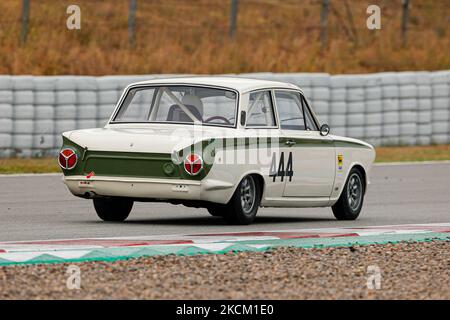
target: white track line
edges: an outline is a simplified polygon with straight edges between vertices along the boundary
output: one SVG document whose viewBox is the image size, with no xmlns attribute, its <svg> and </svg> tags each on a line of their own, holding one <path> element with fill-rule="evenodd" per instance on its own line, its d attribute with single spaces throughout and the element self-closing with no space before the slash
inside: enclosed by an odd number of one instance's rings
<svg viewBox="0 0 450 320">
<path fill-rule="evenodd" d="M 213 236 L 214 233 L 221 234 L 229 234 L 253 232 L 309 232 L 333 232 L 345 230 L 350 232 L 355 229 L 361 230 L 373 228 L 380 230 L 384 228 L 389 229 L 397 227 L 407 226 L 424 227 L 442 226 L 445 227 L 450 226 L 450 222 L 444 222 L 440 223 L 418 223 L 406 224 L 384 225 L 360 226 L 346 226 L 336 227 L 314 228 L 283 229 L 273 229 L 255 230 L 251 229 L 247 230 L 231 231 L 203 232 L 193 232 L 182 234 L 169 234 L 132 236 L 110 237 L 93 237 L 73 238 L 43 239 L 11 241 L 0 241 L 0 244 L 18 244 L 38 241 L 43 243 L 47 242 L 62 241 L 85 240 L 153 240 L 166 239 L 181 238 L 189 236 L 202 236 L 211 234 Z"/>
</svg>

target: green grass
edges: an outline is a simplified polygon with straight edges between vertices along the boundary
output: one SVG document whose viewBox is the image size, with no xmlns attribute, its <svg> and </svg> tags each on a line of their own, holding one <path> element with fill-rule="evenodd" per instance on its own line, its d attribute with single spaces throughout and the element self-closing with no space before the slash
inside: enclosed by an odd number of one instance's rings
<svg viewBox="0 0 450 320">
<path fill-rule="evenodd" d="M 445 145 L 421 146 L 381 147 L 376 148 L 377 155 L 376 162 L 399 162 L 422 161 L 429 161 L 450 160 L 450 144 Z M 61 172 L 58 164 L 56 158 L 34 158 L 28 159 L 13 158 L 9 159 L 0 159 L 0 174 L 36 173 L 50 173 Z"/>
</svg>

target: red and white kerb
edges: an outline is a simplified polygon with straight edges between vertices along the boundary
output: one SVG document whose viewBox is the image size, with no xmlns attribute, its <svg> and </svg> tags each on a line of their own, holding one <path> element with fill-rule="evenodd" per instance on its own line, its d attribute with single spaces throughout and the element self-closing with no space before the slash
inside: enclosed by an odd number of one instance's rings
<svg viewBox="0 0 450 320">
<path fill-rule="evenodd" d="M 185 158 L 184 163 L 184 168 L 188 174 L 193 175 L 197 175 L 202 170 L 203 166 L 203 161 L 201 157 L 199 155 L 195 154 L 190 154 Z"/>
<path fill-rule="evenodd" d="M 69 148 L 68 148 L 61 150 L 58 160 L 59 160 L 59 164 L 62 169 L 69 170 L 73 169 L 76 166 L 77 162 L 77 155 L 75 151 Z"/>
</svg>

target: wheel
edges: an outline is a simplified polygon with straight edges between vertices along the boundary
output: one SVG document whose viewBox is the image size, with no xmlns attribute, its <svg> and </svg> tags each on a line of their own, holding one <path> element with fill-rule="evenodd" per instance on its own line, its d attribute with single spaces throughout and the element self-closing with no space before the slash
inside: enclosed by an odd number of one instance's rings
<svg viewBox="0 0 450 320">
<path fill-rule="evenodd" d="M 133 205 L 133 201 L 128 199 L 122 198 L 94 198 L 93 201 L 95 210 L 96 210 L 98 217 L 104 221 L 111 221 L 120 222 L 125 220 L 129 215 L 132 209 Z"/>
<path fill-rule="evenodd" d="M 363 204 L 364 196 L 364 181 L 360 170 L 353 168 L 350 172 L 344 188 L 338 201 L 332 206 L 332 210 L 335 217 L 339 220 L 355 220 L 359 215 Z"/>
<path fill-rule="evenodd" d="M 217 204 L 211 204 L 211 205 L 207 207 L 207 210 L 212 216 L 217 217 L 223 217 L 226 213 L 226 207 L 225 205 Z"/>
<path fill-rule="evenodd" d="M 252 223 L 257 213 L 260 204 L 261 196 L 261 187 L 255 177 L 248 175 L 243 178 L 226 207 L 225 213 L 223 216 L 228 223 L 233 224 L 246 225 Z"/>
</svg>

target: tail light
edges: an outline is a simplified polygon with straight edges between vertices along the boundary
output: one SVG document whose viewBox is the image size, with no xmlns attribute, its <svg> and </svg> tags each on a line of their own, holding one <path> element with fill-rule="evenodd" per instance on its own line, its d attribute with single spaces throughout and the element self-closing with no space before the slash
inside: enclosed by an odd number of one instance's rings
<svg viewBox="0 0 450 320">
<path fill-rule="evenodd" d="M 199 174 L 203 167 L 203 160 L 199 155 L 195 154 L 190 154 L 185 158 L 184 163 L 184 167 L 187 173 L 191 175 L 195 175 Z"/>
<path fill-rule="evenodd" d="M 60 167 L 65 170 L 70 170 L 74 168 L 76 166 L 78 158 L 76 152 L 69 148 L 68 148 L 61 150 L 61 151 L 58 159 Z"/>
</svg>

